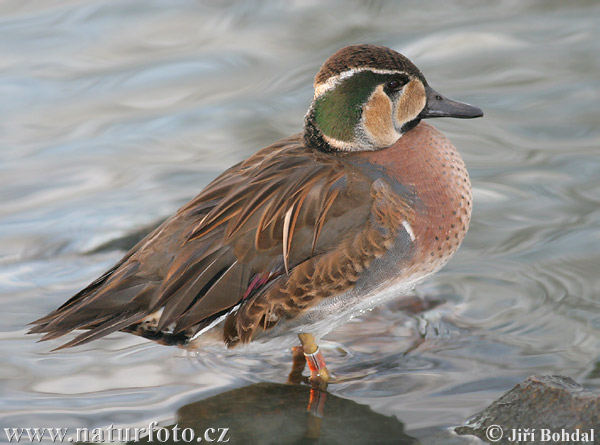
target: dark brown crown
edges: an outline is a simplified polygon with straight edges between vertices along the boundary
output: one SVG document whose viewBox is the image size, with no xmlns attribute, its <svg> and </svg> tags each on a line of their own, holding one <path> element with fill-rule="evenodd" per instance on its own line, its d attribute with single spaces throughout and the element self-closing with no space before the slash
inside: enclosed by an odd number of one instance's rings
<svg viewBox="0 0 600 445">
<path fill-rule="evenodd" d="M 397 70 L 412 74 L 421 79 L 427 85 L 424 76 L 416 66 L 407 58 L 401 54 L 389 48 L 383 46 L 368 44 L 361 44 L 344 47 L 332 55 L 323 65 L 315 78 L 315 84 L 319 84 L 324 82 L 331 77 L 354 68 L 366 68 L 386 70 Z"/>
</svg>

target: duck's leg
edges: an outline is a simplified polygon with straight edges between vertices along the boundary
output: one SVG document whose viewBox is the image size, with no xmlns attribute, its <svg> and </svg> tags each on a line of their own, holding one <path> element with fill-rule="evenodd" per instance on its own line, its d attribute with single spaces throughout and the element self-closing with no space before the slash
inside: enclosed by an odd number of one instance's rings
<svg viewBox="0 0 600 445">
<path fill-rule="evenodd" d="M 288 377 L 287 384 L 300 384 L 307 379 L 302 375 L 304 370 L 306 366 L 306 360 L 304 355 L 303 346 L 296 346 L 292 348 L 293 359 L 292 368 Z"/>
<path fill-rule="evenodd" d="M 325 391 L 331 378 L 331 375 L 328 370 L 321 352 L 319 348 L 316 344 L 314 336 L 312 334 L 304 333 L 299 335 L 303 350 L 305 359 L 311 373 L 310 379 L 311 385 L 313 388 Z"/>
<path fill-rule="evenodd" d="M 331 377 L 319 348 L 316 344 L 313 334 L 298 334 L 302 345 L 298 350 L 303 351 L 304 359 L 310 370 L 311 374 L 309 379 L 311 384 L 310 398 L 307 410 L 308 411 L 306 437 L 312 440 L 318 439 L 320 436 L 321 425 L 326 397 L 326 389 Z"/>
</svg>

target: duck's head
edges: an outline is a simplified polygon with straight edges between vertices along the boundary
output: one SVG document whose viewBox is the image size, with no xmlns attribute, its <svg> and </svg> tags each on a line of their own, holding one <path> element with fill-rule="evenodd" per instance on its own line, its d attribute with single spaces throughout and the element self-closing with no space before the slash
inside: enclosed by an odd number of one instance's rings
<svg viewBox="0 0 600 445">
<path fill-rule="evenodd" d="M 422 118 L 442 117 L 473 118 L 483 116 L 482 110 L 468 104 L 450 100 L 430 88 L 421 71 L 406 57 L 388 48 L 381 46 L 365 44 L 345 47 L 333 54 L 324 64 L 315 78 L 315 95 L 305 120 L 304 136 L 307 143 L 323 151 L 348 151 L 377 150 L 391 146 L 404 134 L 416 126 Z"/>
</svg>

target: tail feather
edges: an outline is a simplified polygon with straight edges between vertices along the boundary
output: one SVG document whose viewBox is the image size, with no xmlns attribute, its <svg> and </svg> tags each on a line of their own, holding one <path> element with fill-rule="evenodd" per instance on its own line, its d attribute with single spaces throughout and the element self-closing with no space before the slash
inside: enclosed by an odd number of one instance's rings
<svg viewBox="0 0 600 445">
<path fill-rule="evenodd" d="M 116 317 L 109 318 L 106 322 L 102 323 L 95 327 L 89 329 L 76 337 L 72 340 L 52 350 L 55 351 L 70 347 L 84 344 L 92 341 L 124 328 L 138 321 L 144 317 L 144 312 L 137 312 L 132 314 L 122 314 Z"/>
<path fill-rule="evenodd" d="M 158 286 L 155 282 L 142 282 L 136 274 L 137 268 L 136 263 L 122 264 L 126 261 L 122 261 L 115 266 L 55 310 L 31 323 L 32 327 L 27 333 L 32 334 L 46 333 L 39 341 L 55 339 L 77 329 L 88 329 L 71 341 L 55 349 L 56 350 L 84 343 L 122 329 L 138 321 L 148 314 L 144 302 L 148 302 L 150 297 Z"/>
</svg>

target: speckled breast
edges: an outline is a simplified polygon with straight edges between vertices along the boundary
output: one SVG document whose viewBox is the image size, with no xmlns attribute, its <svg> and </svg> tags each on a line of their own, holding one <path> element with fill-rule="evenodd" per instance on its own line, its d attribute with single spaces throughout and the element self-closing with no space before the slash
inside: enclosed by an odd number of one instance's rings
<svg viewBox="0 0 600 445">
<path fill-rule="evenodd" d="M 458 249 L 469 227 L 472 207 L 472 196 L 471 185 L 466 167 L 460 155 L 449 139 L 431 125 L 421 122 L 389 148 L 380 151 L 359 153 L 371 164 L 379 165 L 386 176 L 401 186 L 403 193 L 416 213 L 412 228 L 415 236 L 415 250 L 409 264 L 403 265 L 403 276 L 418 274 L 428 275 L 442 267 Z"/>
</svg>

